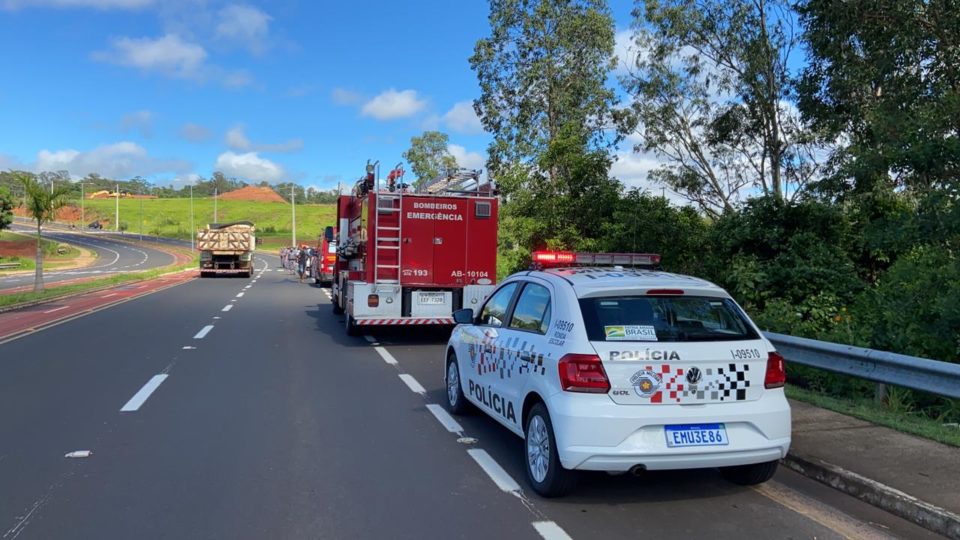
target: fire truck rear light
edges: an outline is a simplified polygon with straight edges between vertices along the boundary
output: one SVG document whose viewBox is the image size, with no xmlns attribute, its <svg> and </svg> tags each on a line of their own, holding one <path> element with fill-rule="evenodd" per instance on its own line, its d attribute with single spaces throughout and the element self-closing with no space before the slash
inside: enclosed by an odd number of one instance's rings
<svg viewBox="0 0 960 540">
<path fill-rule="evenodd" d="M 532 258 L 535 263 L 548 264 L 566 264 L 575 262 L 575 254 L 571 252 L 539 251 L 537 251 L 532 254 Z"/>
<path fill-rule="evenodd" d="M 765 388 L 770 389 L 783 387 L 786 381 L 785 362 L 783 356 L 776 352 L 769 352 L 765 377 Z"/>
<path fill-rule="evenodd" d="M 367 301 L 368 307 L 375 308 L 379 306 L 379 295 L 375 294 L 369 294 L 368 297 Z"/>
<path fill-rule="evenodd" d="M 611 388 L 600 358 L 595 355 L 573 354 L 566 354 L 558 361 L 559 375 L 562 389 L 569 392 L 590 393 L 607 393 Z"/>
<path fill-rule="evenodd" d="M 683 295 L 685 294 L 684 290 L 680 289 L 652 289 L 645 292 L 649 296 L 672 296 Z"/>
</svg>

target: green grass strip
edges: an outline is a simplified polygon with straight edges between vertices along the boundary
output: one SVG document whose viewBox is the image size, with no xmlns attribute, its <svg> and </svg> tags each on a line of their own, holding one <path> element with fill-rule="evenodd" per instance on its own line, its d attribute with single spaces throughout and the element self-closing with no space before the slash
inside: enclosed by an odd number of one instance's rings
<svg viewBox="0 0 960 540">
<path fill-rule="evenodd" d="M 859 398 L 839 398 L 829 396 L 787 384 L 786 391 L 787 397 L 829 410 L 847 415 L 895 430 L 960 448 L 960 429 L 942 423 L 915 413 L 891 410 L 871 399 Z"/>
</svg>

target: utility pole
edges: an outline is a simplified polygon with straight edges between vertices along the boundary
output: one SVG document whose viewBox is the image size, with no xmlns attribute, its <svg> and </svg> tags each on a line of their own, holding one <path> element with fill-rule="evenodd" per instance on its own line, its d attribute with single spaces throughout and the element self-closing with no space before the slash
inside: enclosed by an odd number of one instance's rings
<svg viewBox="0 0 960 540">
<path fill-rule="evenodd" d="M 115 200 L 115 231 L 119 232 L 119 201 L 120 193 L 119 186 L 117 183 L 116 187 Z"/>
<path fill-rule="evenodd" d="M 297 246 L 296 227 L 295 199 L 294 185 L 291 182 L 291 199 L 292 221 L 292 246 Z"/>
<path fill-rule="evenodd" d="M 216 187 L 214 189 L 214 218 L 213 222 L 218 223 L 217 215 L 218 211 L 217 205 L 218 197 L 218 191 Z"/>
<path fill-rule="evenodd" d="M 194 224 L 194 219 L 193 196 L 193 186 L 191 183 L 190 188 L 190 230 L 191 250 L 195 250 L 195 236 L 196 232 Z"/>
<path fill-rule="evenodd" d="M 81 233 L 84 229 L 85 225 L 85 204 L 84 187 L 85 183 L 81 181 L 80 183 L 81 191 Z"/>
<path fill-rule="evenodd" d="M 140 215 L 139 236 L 139 240 L 142 244 L 143 230 L 143 195 L 142 184 L 139 189 L 140 201 Z"/>
</svg>

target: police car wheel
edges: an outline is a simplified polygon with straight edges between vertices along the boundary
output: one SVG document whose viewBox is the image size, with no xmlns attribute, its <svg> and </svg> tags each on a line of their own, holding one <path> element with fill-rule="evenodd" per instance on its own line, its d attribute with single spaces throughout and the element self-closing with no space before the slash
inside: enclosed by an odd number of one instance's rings
<svg viewBox="0 0 960 540">
<path fill-rule="evenodd" d="M 565 495 L 575 486 L 577 478 L 576 472 L 563 468 L 560 462 L 556 447 L 556 440 L 548 411 L 544 404 L 538 402 L 530 411 L 527 416 L 525 434 L 526 464 L 525 469 L 528 480 L 535 492 L 545 497 L 559 497 Z"/>
<path fill-rule="evenodd" d="M 741 466 L 725 467 L 720 469 L 722 476 L 730 482 L 740 485 L 749 486 L 763 483 L 771 479 L 774 475 L 778 466 L 778 461 L 771 461 L 762 463 Z"/>
<path fill-rule="evenodd" d="M 448 408 L 452 414 L 461 415 L 469 411 L 470 405 L 463 394 L 461 381 L 459 376 L 458 363 L 455 354 L 451 353 L 448 357 L 446 376 L 445 378 L 447 387 Z"/>
</svg>

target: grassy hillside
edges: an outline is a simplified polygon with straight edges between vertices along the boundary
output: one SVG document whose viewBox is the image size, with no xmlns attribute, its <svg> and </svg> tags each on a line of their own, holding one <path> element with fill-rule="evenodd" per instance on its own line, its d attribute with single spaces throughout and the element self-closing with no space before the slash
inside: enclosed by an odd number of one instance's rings
<svg viewBox="0 0 960 540">
<path fill-rule="evenodd" d="M 190 199 L 120 199 L 120 228 L 135 233 L 140 232 L 140 210 L 142 201 L 143 234 L 186 239 L 190 237 Z M 246 220 L 254 222 L 261 236 L 290 236 L 292 219 L 290 205 L 286 203 L 221 200 L 217 204 L 219 222 Z M 332 205 L 300 205 L 296 206 L 297 236 L 301 242 L 313 242 L 325 226 L 334 225 L 336 209 Z M 99 199 L 85 201 L 86 222 L 91 222 L 96 219 L 105 219 L 110 221 L 109 229 L 113 229 L 114 211 L 114 199 Z M 195 225 L 198 229 L 213 220 L 214 200 L 195 198 L 194 203 L 194 215 Z"/>
</svg>

